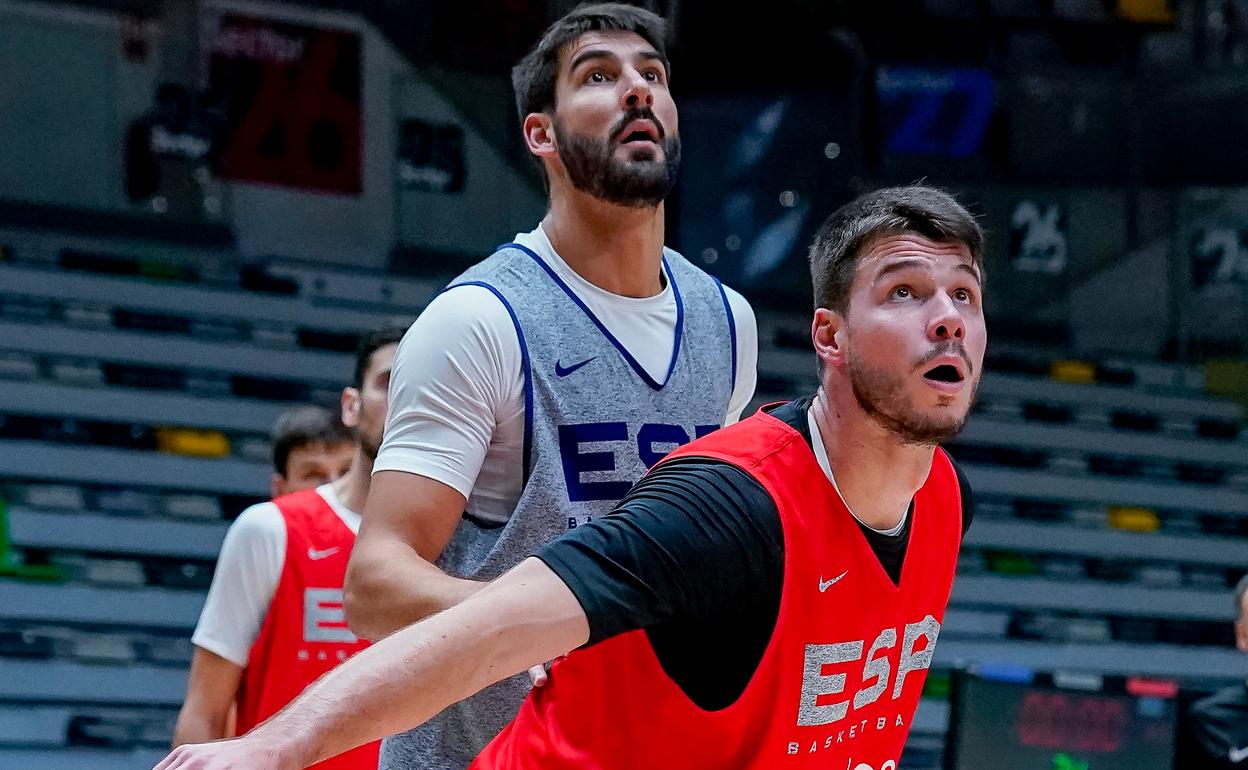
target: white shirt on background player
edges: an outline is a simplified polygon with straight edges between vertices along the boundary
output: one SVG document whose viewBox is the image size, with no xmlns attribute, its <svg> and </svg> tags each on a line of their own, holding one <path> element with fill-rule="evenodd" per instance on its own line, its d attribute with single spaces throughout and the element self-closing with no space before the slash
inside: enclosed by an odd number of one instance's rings
<svg viewBox="0 0 1248 770">
<path fill-rule="evenodd" d="M 192 638 L 193 644 L 243 667 L 247 665 L 250 651 L 258 635 L 275 593 L 283 570 L 287 544 L 286 522 L 274 502 L 265 502 L 247 508 L 231 525 L 225 536 L 210 589 Z M 345 507 L 334 491 L 332 482 L 315 489 L 351 531 L 358 534 L 361 519 L 359 514 Z"/>
<path fill-rule="evenodd" d="M 466 511 L 480 520 L 505 523 L 521 494 L 524 415 L 523 378 L 519 340 L 506 306 L 488 289 L 471 285 L 452 288 L 433 299 L 401 341 L 391 374 L 388 418 L 383 442 L 373 471 L 397 470 L 430 478 L 452 487 L 467 499 Z M 540 227 L 514 238 L 544 260 L 657 382 L 665 378 L 672 354 L 677 313 L 676 300 L 669 282 L 658 295 L 641 299 L 614 295 L 584 280 L 561 259 Z M 725 423 L 735 422 L 752 399 L 757 379 L 758 333 L 753 310 L 741 294 L 725 287 L 735 326 L 737 346 L 736 377 Z M 730 345 L 726 339 L 704 343 Z"/>
</svg>

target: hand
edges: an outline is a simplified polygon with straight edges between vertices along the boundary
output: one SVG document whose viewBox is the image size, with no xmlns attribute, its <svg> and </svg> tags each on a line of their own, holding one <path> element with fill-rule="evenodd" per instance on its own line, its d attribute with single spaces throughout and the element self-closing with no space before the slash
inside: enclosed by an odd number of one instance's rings
<svg viewBox="0 0 1248 770">
<path fill-rule="evenodd" d="M 199 744 L 187 744 L 177 747 L 160 763 L 152 770 L 296 770 L 299 766 L 282 757 L 278 750 L 270 746 L 256 746 L 253 740 L 246 738 L 236 739 Z"/>
<path fill-rule="evenodd" d="M 533 687 L 542 687 L 548 680 L 548 669 L 549 663 L 536 665 L 527 671 Z"/>
</svg>

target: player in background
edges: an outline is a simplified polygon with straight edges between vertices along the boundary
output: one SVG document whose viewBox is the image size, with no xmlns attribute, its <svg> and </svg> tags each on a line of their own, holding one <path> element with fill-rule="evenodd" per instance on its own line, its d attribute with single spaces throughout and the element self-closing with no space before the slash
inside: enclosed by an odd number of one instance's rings
<svg viewBox="0 0 1248 770">
<path fill-rule="evenodd" d="M 368 645 L 347 628 L 342 609 L 343 577 L 369 491 L 373 463 L 379 449 L 386 414 L 391 366 L 403 328 L 384 328 L 364 336 L 357 351 L 353 385 L 342 390 L 341 421 L 352 440 L 353 454 L 348 471 L 337 479 L 251 507 L 232 524 L 224 540 L 210 592 L 192 639 L 195 646 L 186 699 L 175 727 L 174 745 L 230 737 L 232 713 L 236 708 L 238 733 L 245 732 L 272 715 L 322 674 Z M 321 764 L 324 770 L 375 770 L 378 745 L 373 742 Z M 305 410 L 278 425 L 311 425 L 313 413 Z M 300 448 L 279 446 L 274 453 L 297 453 Z"/>
</svg>

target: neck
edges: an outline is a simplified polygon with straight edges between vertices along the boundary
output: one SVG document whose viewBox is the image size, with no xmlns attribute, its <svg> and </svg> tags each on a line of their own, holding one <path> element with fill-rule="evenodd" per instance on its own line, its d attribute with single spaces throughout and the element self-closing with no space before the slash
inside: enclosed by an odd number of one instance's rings
<svg viewBox="0 0 1248 770">
<path fill-rule="evenodd" d="M 361 448 L 357 445 L 351 465 L 347 473 L 333 482 L 335 493 L 340 501 L 347 509 L 362 515 L 369 492 L 373 467 L 373 460 L 365 455 Z"/>
<path fill-rule="evenodd" d="M 609 204 L 573 189 L 552 195 L 551 208 L 541 224 L 556 252 L 581 277 L 606 291 L 621 296 L 639 298 L 654 296 L 662 291 L 661 267 L 664 238 L 664 208 L 662 204 L 653 208 L 632 208 Z"/>
<path fill-rule="evenodd" d="M 864 413 L 851 392 L 847 396 L 852 403 L 846 403 L 845 394 L 830 393 L 822 387 L 812 405 L 833 474 L 846 504 L 864 524 L 875 529 L 886 530 L 895 527 L 930 471 L 934 448 L 905 444 L 878 425 Z"/>
</svg>

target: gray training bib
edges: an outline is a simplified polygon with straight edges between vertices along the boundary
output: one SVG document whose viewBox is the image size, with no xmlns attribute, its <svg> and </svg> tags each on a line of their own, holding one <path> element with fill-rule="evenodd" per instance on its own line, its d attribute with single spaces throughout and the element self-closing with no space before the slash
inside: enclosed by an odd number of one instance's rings
<svg viewBox="0 0 1248 770">
<path fill-rule="evenodd" d="M 505 525 L 485 526 L 465 515 L 437 564 L 450 575 L 481 580 L 494 579 L 570 528 L 607 514 L 646 470 L 673 449 L 724 424 L 736 374 L 735 326 L 723 286 L 672 250 L 664 249 L 663 267 L 678 305 L 674 349 L 665 380 L 655 381 L 541 257 L 520 244 L 507 244 L 491 257 L 466 271 L 447 288 L 473 283 L 491 290 L 509 310 L 520 340 L 524 380 L 525 414 L 524 482 L 518 503 Z M 526 674 L 502 682 L 446 710 L 421 727 L 383 741 L 380 770 L 462 770 L 515 715 L 530 687 Z"/>
</svg>

